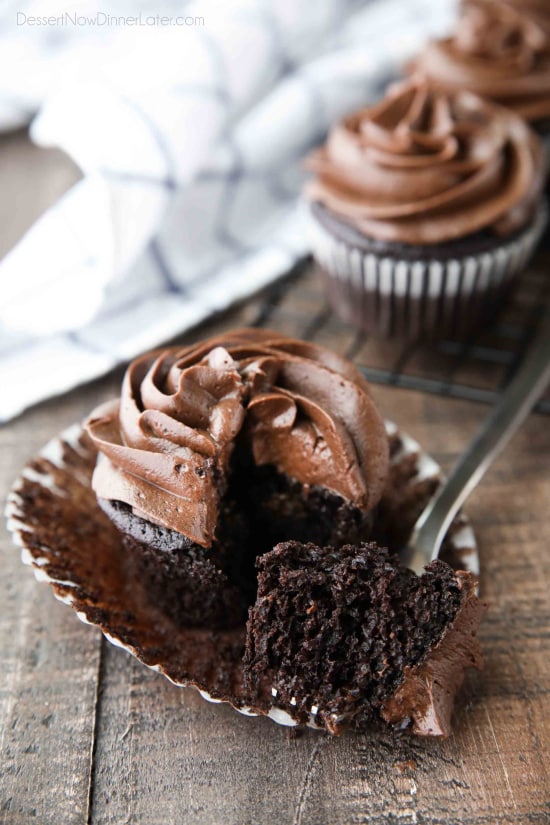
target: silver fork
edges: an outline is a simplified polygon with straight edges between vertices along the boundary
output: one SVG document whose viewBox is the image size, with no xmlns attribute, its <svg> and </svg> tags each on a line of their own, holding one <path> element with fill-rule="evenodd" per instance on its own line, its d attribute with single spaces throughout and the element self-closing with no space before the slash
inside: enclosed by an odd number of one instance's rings
<svg viewBox="0 0 550 825">
<path fill-rule="evenodd" d="M 529 413 L 550 381 L 550 310 L 546 309 L 537 333 L 519 369 L 466 451 L 462 456 L 417 521 L 412 533 L 405 556 L 408 566 L 418 574 L 422 572 L 424 566 L 438 557 L 442 542 L 456 514 L 495 458 L 503 449 Z"/>
</svg>

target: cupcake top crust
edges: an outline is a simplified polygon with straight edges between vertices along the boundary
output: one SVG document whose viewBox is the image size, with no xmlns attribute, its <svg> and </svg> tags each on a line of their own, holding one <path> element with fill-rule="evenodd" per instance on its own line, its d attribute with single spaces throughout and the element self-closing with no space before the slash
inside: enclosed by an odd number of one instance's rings
<svg viewBox="0 0 550 825">
<path fill-rule="evenodd" d="M 527 226 L 539 203 L 542 184 L 542 148 L 539 140 L 518 115 L 467 92 L 449 92 L 441 90 L 419 74 L 392 86 L 382 101 L 353 113 L 332 129 L 325 145 L 310 156 L 308 166 L 316 174 L 305 191 L 310 200 L 320 203 L 370 238 L 413 245 L 443 243 L 487 230 L 498 236 L 507 236 Z"/>
<path fill-rule="evenodd" d="M 255 465 L 269 465 L 303 484 L 324 486 L 365 511 L 375 506 L 382 495 L 388 467 L 388 444 L 383 421 L 369 396 L 367 383 L 352 363 L 321 347 L 265 330 L 241 329 L 186 348 L 173 348 L 144 355 L 130 364 L 123 381 L 121 397 L 94 410 L 85 426 L 100 456 L 91 482 L 98 497 L 127 503 L 136 515 L 178 532 L 208 548 L 214 539 L 220 501 L 227 488 L 231 454 L 237 442 L 252 455 Z"/>
<path fill-rule="evenodd" d="M 452 36 L 429 43 L 413 65 L 414 70 L 423 72 L 433 81 L 450 90 L 466 89 L 510 108 L 529 121 L 543 121 L 550 118 L 550 13 L 547 0 L 542 0 L 547 7 L 544 15 L 536 2 L 496 0 L 468 0 L 463 4 L 461 15 Z"/>
</svg>

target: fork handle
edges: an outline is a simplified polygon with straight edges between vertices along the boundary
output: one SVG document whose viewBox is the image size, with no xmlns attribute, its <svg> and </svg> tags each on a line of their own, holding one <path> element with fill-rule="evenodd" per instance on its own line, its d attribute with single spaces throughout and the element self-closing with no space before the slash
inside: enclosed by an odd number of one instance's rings
<svg viewBox="0 0 550 825">
<path fill-rule="evenodd" d="M 468 448 L 459 460 L 444 483 L 416 522 L 409 545 L 413 552 L 409 566 L 418 573 L 424 565 L 438 556 L 442 542 L 456 514 L 471 492 L 475 488 L 494 459 L 503 449 L 529 413 L 550 381 L 550 312 L 547 308 L 541 320 L 538 331 L 520 367 Z"/>
</svg>

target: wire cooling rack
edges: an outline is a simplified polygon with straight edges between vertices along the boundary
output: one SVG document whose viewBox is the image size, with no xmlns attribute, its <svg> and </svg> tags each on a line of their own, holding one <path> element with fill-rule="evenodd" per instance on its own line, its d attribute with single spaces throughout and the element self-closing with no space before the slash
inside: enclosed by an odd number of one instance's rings
<svg viewBox="0 0 550 825">
<path fill-rule="evenodd" d="M 353 359 L 371 382 L 493 405 L 519 365 L 542 316 L 545 304 L 550 298 L 550 276 L 545 258 L 550 261 L 549 255 L 540 255 L 521 276 L 513 293 L 491 326 L 465 342 L 445 340 L 435 343 L 408 342 L 372 339 L 339 320 L 327 306 L 313 265 L 310 260 L 303 261 L 285 278 L 267 291 L 253 309 L 254 315 L 245 320 L 253 325 L 271 327 L 286 334 L 323 344 Z M 535 412 L 550 415 L 550 390 L 535 408 Z"/>
</svg>

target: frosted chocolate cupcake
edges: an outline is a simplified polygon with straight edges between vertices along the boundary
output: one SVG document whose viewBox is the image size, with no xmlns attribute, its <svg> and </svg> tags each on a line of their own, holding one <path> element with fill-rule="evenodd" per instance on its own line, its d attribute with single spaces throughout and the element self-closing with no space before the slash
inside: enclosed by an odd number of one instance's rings
<svg viewBox="0 0 550 825">
<path fill-rule="evenodd" d="M 125 537 L 128 563 L 139 566 L 152 594 L 181 625 L 225 628 L 242 622 L 256 588 L 255 558 L 281 540 L 305 538 L 336 546 L 369 538 L 373 512 L 382 494 L 388 471 L 388 442 L 383 421 L 370 398 L 366 382 L 352 364 L 325 349 L 263 330 L 239 330 L 194 346 L 148 354 L 132 362 L 125 376 L 120 398 L 93 411 L 86 428 L 99 454 L 92 484 L 99 503 Z"/>
<path fill-rule="evenodd" d="M 507 4 L 515 9 L 522 14 L 527 14 L 533 18 L 537 24 L 543 28 L 550 35 L 550 7 L 547 0 L 506 0 Z"/>
<path fill-rule="evenodd" d="M 422 73 L 438 86 L 453 92 L 467 90 L 511 109 L 531 123 L 541 134 L 547 135 L 550 130 L 550 10 L 537 3 L 502 0 L 467 0 L 462 7 L 461 15 L 452 36 L 428 44 L 412 65 L 413 71 Z"/>
<path fill-rule="evenodd" d="M 189 348 L 173 348 L 139 357 L 127 370 L 120 398 L 97 409 L 86 422 L 87 436 L 77 424 L 53 440 L 24 470 L 9 497 L 9 523 L 24 559 L 84 621 L 100 626 L 106 636 L 179 685 L 195 686 L 207 700 L 229 703 L 246 715 L 262 714 L 284 725 L 309 725 L 335 734 L 379 720 L 421 735 L 446 735 L 454 698 L 467 668 L 481 664 L 476 633 L 483 609 L 475 594 L 475 578 L 438 560 L 419 579 L 384 548 L 365 540 L 370 534 L 399 552 L 419 513 L 431 499 L 440 482 L 439 468 L 412 439 L 381 419 L 369 396 L 368 385 L 350 362 L 325 349 L 265 331 L 237 330 Z M 467 564 L 476 544 L 460 519 L 450 528 L 453 565 Z"/>
<path fill-rule="evenodd" d="M 423 78 L 415 76 L 390 88 L 382 102 L 354 113 L 331 130 L 326 145 L 312 155 L 307 165 L 316 175 L 307 188 L 313 219 L 313 250 L 320 266 L 329 299 L 342 318 L 371 333 L 406 336 L 463 335 L 487 319 L 531 254 L 545 225 L 545 209 L 542 205 L 542 148 L 539 140 L 519 116 L 467 92 L 444 92 Z"/>
</svg>

